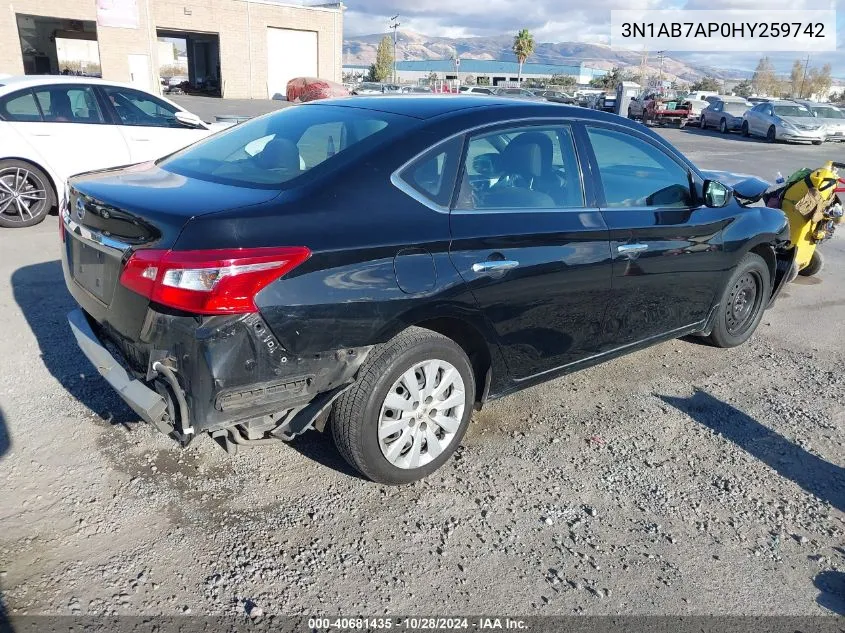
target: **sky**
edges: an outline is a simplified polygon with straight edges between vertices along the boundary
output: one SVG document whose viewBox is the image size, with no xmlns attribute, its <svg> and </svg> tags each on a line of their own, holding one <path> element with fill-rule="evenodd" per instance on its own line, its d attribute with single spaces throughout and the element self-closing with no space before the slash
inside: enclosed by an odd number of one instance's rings
<svg viewBox="0 0 845 633">
<path fill-rule="evenodd" d="M 346 7 L 344 29 L 346 37 L 387 32 L 391 16 L 399 14 L 400 29 L 414 31 L 428 36 L 461 37 L 509 34 L 528 27 L 537 42 L 576 41 L 609 45 L 610 25 L 610 10 L 615 9 L 660 9 L 675 8 L 698 9 L 761 9 L 761 19 L 765 19 L 767 9 L 837 9 L 837 52 L 811 54 L 810 67 L 830 62 L 835 76 L 845 77 L 845 0 L 589 0 L 532 0 L 528 2 L 521 0 L 343 0 Z M 757 53 L 673 53 L 667 50 L 667 55 L 689 62 L 723 68 L 753 70 L 761 55 Z M 778 71 L 788 72 L 796 58 L 805 58 L 807 53 L 768 53 Z"/>
</svg>

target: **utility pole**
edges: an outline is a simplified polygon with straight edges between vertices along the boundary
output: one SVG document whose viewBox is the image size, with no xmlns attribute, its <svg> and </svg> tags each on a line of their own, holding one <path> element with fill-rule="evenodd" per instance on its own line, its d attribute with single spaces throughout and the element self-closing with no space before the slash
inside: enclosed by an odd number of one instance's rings
<svg viewBox="0 0 845 633">
<path fill-rule="evenodd" d="M 394 33 L 393 34 L 393 82 L 394 84 L 398 83 L 397 77 L 396 56 L 397 36 L 398 28 L 400 24 L 397 20 L 400 15 L 396 15 L 390 18 L 391 22 L 390 28 L 392 28 Z"/>
<path fill-rule="evenodd" d="M 657 52 L 660 64 L 659 69 L 659 94 L 663 95 L 663 65 L 665 57 L 665 51 L 661 51 L 663 50 Z"/>
<path fill-rule="evenodd" d="M 799 99 L 803 98 L 803 90 L 807 73 L 810 57 L 809 53 L 805 61 L 805 65 L 798 97 Z"/>
</svg>

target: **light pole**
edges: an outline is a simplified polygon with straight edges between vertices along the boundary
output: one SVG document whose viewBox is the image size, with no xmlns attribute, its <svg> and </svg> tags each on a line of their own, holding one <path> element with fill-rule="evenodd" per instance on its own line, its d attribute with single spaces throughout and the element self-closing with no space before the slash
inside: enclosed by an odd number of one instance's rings
<svg viewBox="0 0 845 633">
<path fill-rule="evenodd" d="M 663 64 L 665 56 L 665 51 L 658 51 L 658 58 L 660 63 L 659 72 L 659 94 L 663 95 Z"/>
<path fill-rule="evenodd" d="M 393 82 L 394 84 L 398 83 L 397 79 L 396 62 L 396 54 L 397 36 L 398 28 L 400 24 L 397 20 L 400 15 L 395 15 L 390 18 L 391 22 L 390 28 L 392 28 L 394 32 L 393 37 Z"/>
<path fill-rule="evenodd" d="M 809 53 L 806 59 L 804 69 L 802 77 L 801 86 L 799 92 L 798 99 L 803 98 L 803 90 L 806 77 L 810 58 Z"/>
</svg>

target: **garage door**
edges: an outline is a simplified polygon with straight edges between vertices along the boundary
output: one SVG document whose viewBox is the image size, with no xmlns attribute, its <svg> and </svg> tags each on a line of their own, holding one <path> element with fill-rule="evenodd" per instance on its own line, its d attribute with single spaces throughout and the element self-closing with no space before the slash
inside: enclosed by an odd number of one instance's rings
<svg viewBox="0 0 845 633">
<path fill-rule="evenodd" d="M 317 32 L 275 28 L 268 28 L 268 97 L 273 98 L 277 96 L 285 97 L 287 83 L 290 79 L 300 76 L 318 76 L 318 43 Z"/>
</svg>

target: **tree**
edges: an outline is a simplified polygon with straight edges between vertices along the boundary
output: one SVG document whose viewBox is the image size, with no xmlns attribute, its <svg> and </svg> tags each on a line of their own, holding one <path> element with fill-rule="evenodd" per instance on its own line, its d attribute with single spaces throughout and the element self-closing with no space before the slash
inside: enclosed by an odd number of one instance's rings
<svg viewBox="0 0 845 633">
<path fill-rule="evenodd" d="M 812 93 L 816 94 L 818 98 L 823 99 L 830 89 L 832 84 L 831 71 L 831 65 L 828 63 L 823 65 L 822 69 L 818 73 L 814 80 L 812 87 Z"/>
<path fill-rule="evenodd" d="M 751 83 L 747 80 L 741 80 L 735 87 L 733 91 L 736 95 L 746 98 L 751 96 L 752 92 L 752 87 Z"/>
<path fill-rule="evenodd" d="M 801 60 L 795 60 L 790 73 L 790 80 L 791 96 L 800 98 L 803 87 L 801 86 L 804 82 L 805 67 Z"/>
<path fill-rule="evenodd" d="M 778 88 L 777 84 L 778 82 L 773 65 L 768 57 L 763 57 L 759 61 L 752 78 L 752 85 L 755 92 L 759 95 L 769 95 L 774 93 Z"/>
<path fill-rule="evenodd" d="M 393 64 L 392 41 L 387 35 L 379 43 L 376 56 L 376 62 L 370 66 L 370 81 L 382 82 L 387 80 L 391 77 L 393 70 Z"/>
<path fill-rule="evenodd" d="M 551 77 L 550 84 L 561 88 L 565 90 L 570 89 L 578 84 L 576 78 L 568 75 L 555 74 Z"/>
<path fill-rule="evenodd" d="M 590 87 L 602 89 L 615 89 L 616 85 L 622 80 L 622 73 L 620 67 L 613 67 L 612 69 L 602 76 L 597 76 L 592 78 L 589 83 Z"/>
<path fill-rule="evenodd" d="M 518 34 L 514 37 L 513 45 L 512 49 L 517 59 L 519 66 L 517 83 L 521 83 L 521 75 L 524 63 L 534 52 L 535 48 L 535 43 L 533 37 L 528 29 L 521 29 Z"/>
<path fill-rule="evenodd" d="M 720 85 L 717 79 L 709 75 L 702 78 L 690 86 L 690 91 L 717 91 L 720 89 Z"/>
</svg>

